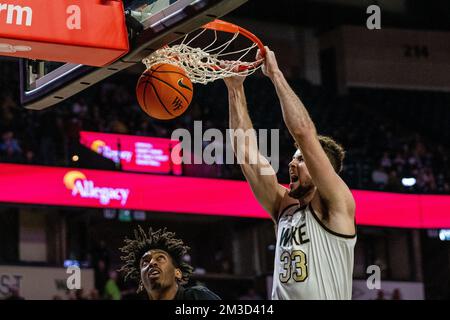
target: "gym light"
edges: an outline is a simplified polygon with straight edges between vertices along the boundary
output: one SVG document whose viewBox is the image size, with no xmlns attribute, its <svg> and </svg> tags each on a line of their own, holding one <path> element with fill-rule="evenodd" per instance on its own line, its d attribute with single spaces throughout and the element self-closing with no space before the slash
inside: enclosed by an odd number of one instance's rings
<svg viewBox="0 0 450 320">
<path fill-rule="evenodd" d="M 408 187 L 414 186 L 416 183 L 416 179 L 414 178 L 402 178 L 402 182 L 403 186 Z"/>
</svg>

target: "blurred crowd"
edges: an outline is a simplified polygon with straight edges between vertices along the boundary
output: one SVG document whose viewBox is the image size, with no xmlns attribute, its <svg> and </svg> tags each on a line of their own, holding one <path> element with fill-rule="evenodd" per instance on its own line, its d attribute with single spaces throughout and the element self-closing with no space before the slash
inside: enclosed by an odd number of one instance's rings
<svg viewBox="0 0 450 320">
<path fill-rule="evenodd" d="M 288 79 L 308 109 L 319 133 L 332 136 L 346 148 L 346 158 L 342 176 L 351 188 L 393 192 L 450 194 L 450 147 L 445 133 L 448 128 L 443 128 L 443 134 L 424 125 L 424 121 L 433 121 L 424 113 L 416 119 L 408 114 L 393 113 L 391 109 L 411 107 L 410 114 L 425 107 L 427 93 L 396 91 L 386 92 L 375 89 L 352 89 L 346 96 L 337 96 L 323 88 L 315 86 L 301 79 Z M 215 127 L 224 133 L 228 126 L 228 105 L 226 88 L 221 81 L 206 86 L 196 85 L 193 103 L 184 115 L 171 121 L 159 121 L 149 118 L 138 105 L 135 96 L 135 85 L 138 75 L 119 74 L 56 106 L 43 111 L 27 110 L 19 106 L 18 91 L 17 66 L 13 63 L 0 62 L 4 75 L 0 79 L 0 162 L 62 166 L 73 166 L 71 158 L 79 144 L 79 131 L 93 131 L 169 138 L 175 129 L 184 128 L 193 133 L 195 121 L 202 121 L 202 131 Z M 245 83 L 249 110 L 255 129 L 279 129 L 280 157 L 278 177 L 281 184 L 289 181 L 287 166 L 295 150 L 294 142 L 284 124 L 278 99 L 271 83 L 266 78 L 256 75 L 247 79 Z M 116 300 L 145 298 L 144 294 L 137 294 L 135 285 L 126 284 L 110 263 L 106 248 L 100 245 L 91 262 L 95 273 L 95 288 L 87 293 L 81 290 L 68 292 L 53 298 L 67 300 Z M 244 179 L 239 165 L 187 165 L 183 169 L 184 175 L 230 179 Z M 208 272 L 233 275 L 229 257 L 219 250 L 214 259 L 214 267 L 207 266 Z M 251 284 L 227 298 L 248 300 L 260 298 L 264 294 Z M 435 107 L 450 100 L 450 94 L 429 93 Z M 9 299 L 22 299 L 17 289 L 11 287 Z M 450 123 L 450 113 L 441 113 L 440 123 Z M 414 104 L 410 104 L 416 94 L 421 95 Z M 197 271 L 200 276 L 204 270 L 198 267 Z"/>
<path fill-rule="evenodd" d="M 183 116 L 170 121 L 157 121 L 149 118 L 138 106 L 135 96 L 135 83 L 138 75 L 121 74 L 100 83 L 75 97 L 47 110 L 41 111 L 25 110 L 19 106 L 17 95 L 17 66 L 13 63 L 1 63 L 6 75 L 1 78 L 0 97 L 0 161 L 14 163 L 71 166 L 71 158 L 79 141 L 79 132 L 83 130 L 160 137 L 170 137 L 174 129 L 181 128 L 193 130 L 194 121 L 202 121 L 203 131 L 215 127 L 224 133 L 228 126 L 228 112 L 226 88 L 221 81 L 206 86 L 200 85 L 195 87 L 194 102 Z M 333 136 L 347 151 L 343 176 L 351 188 L 403 192 L 450 194 L 450 155 L 448 141 L 428 130 L 423 130 L 411 124 L 411 119 L 404 123 L 399 119 L 393 118 L 385 108 L 374 108 L 371 101 L 379 101 L 379 90 L 352 90 L 347 96 L 336 96 L 319 87 L 312 85 L 301 79 L 289 79 L 292 85 L 307 107 L 320 133 Z M 251 76 L 245 83 L 249 108 L 255 129 L 279 129 L 280 141 L 280 162 L 279 179 L 283 184 L 288 182 L 287 166 L 294 152 L 293 141 L 284 125 L 278 100 L 272 85 L 265 77 Z M 237 165 L 218 165 L 185 166 L 184 175 L 233 179 L 244 179 Z M 447 101 L 435 97 L 433 101 Z M 397 97 L 392 92 L 388 97 Z"/>
</svg>

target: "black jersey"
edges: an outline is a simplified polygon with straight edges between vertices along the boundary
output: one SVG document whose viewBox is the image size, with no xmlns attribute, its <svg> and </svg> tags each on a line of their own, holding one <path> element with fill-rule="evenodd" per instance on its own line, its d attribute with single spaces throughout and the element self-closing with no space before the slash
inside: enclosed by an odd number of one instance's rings
<svg viewBox="0 0 450 320">
<path fill-rule="evenodd" d="M 174 299 L 175 300 L 221 300 L 220 297 L 215 294 L 205 287 L 200 286 L 196 286 L 187 288 L 180 286 Z"/>
</svg>

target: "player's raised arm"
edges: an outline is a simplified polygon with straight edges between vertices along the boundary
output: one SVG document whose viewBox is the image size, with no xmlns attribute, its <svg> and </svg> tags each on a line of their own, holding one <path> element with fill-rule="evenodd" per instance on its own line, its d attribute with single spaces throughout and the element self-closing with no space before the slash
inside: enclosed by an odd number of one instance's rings
<svg viewBox="0 0 450 320">
<path fill-rule="evenodd" d="M 263 71 L 272 81 L 276 89 L 281 104 L 284 121 L 290 133 L 295 140 L 301 150 L 306 165 L 308 169 L 314 184 L 318 189 L 321 199 L 324 200 L 330 214 L 336 214 L 344 218 L 344 223 L 353 227 L 355 206 L 353 197 L 348 187 L 336 172 L 322 147 L 318 138 L 315 126 L 309 115 L 307 110 L 299 98 L 291 88 L 279 68 L 274 53 L 266 47 L 267 52 Z"/>
<path fill-rule="evenodd" d="M 249 116 L 243 84 L 245 77 L 238 76 L 236 77 L 226 78 L 225 82 L 228 89 L 229 107 L 229 116 L 230 128 L 235 132 L 232 141 L 234 151 L 239 162 L 244 175 L 249 183 L 256 198 L 266 211 L 271 215 L 272 219 L 276 222 L 281 201 L 287 190 L 287 189 L 278 184 L 276 174 L 267 159 L 258 151 L 256 134 Z"/>
</svg>

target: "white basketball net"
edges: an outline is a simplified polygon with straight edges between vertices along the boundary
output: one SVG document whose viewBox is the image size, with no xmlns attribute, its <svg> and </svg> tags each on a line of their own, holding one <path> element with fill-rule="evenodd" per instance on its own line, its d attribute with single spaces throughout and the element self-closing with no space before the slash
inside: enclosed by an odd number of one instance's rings
<svg viewBox="0 0 450 320">
<path fill-rule="evenodd" d="M 193 83 L 197 83 L 206 84 L 221 79 L 234 76 L 244 76 L 252 74 L 260 68 L 262 64 L 254 64 L 263 61 L 261 60 L 250 62 L 242 61 L 251 51 L 257 47 L 256 43 L 249 47 L 241 50 L 230 52 L 225 52 L 230 45 L 240 34 L 236 32 L 230 40 L 220 45 L 213 47 L 217 40 L 217 31 L 214 30 L 214 42 L 203 48 L 196 48 L 189 46 L 192 42 L 204 33 L 208 29 L 203 29 L 200 33 L 187 42 L 189 35 L 185 36 L 181 44 L 163 47 L 142 60 L 148 69 L 157 64 L 166 63 L 178 66 L 185 70 L 187 75 Z M 238 59 L 231 61 L 226 60 L 226 56 L 242 54 Z"/>
</svg>

